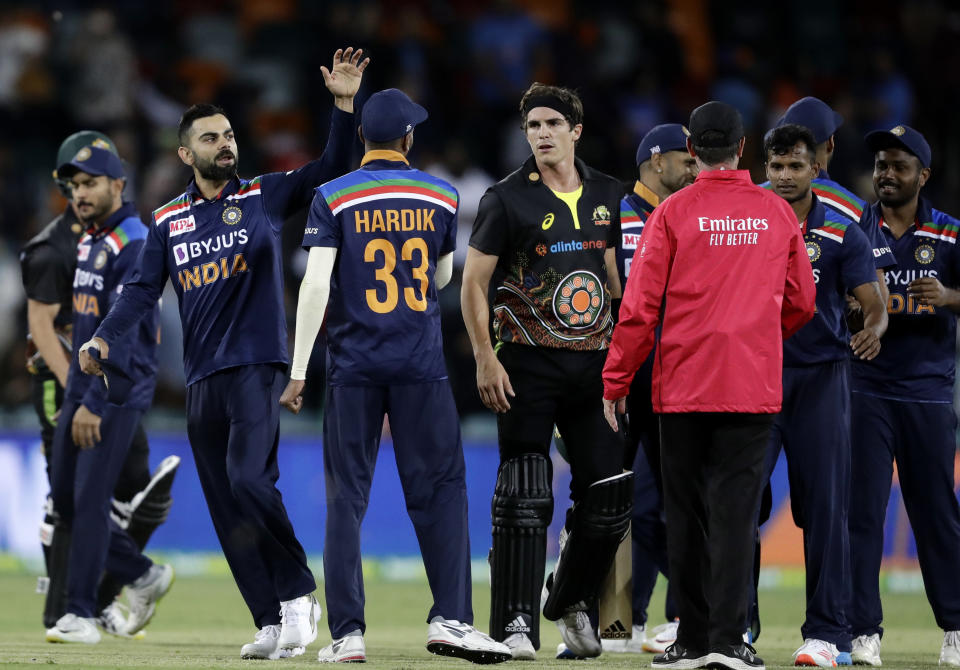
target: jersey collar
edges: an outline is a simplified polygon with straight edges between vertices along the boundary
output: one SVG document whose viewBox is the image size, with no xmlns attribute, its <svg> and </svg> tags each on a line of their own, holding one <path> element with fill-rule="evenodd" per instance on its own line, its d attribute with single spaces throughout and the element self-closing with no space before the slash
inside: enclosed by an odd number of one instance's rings
<svg viewBox="0 0 960 670">
<path fill-rule="evenodd" d="M 86 234 L 92 238 L 97 239 L 113 231 L 113 229 L 129 217 L 137 216 L 137 211 L 133 202 L 124 202 L 119 209 L 108 218 L 102 227 L 96 228 L 91 225 L 86 230 Z"/>
<path fill-rule="evenodd" d="M 633 193 L 635 194 L 649 205 L 651 210 L 660 204 L 660 200 L 659 196 L 639 180 L 634 185 Z"/>
<path fill-rule="evenodd" d="M 805 220 L 802 225 L 802 232 L 805 233 L 816 229 L 820 227 L 824 224 L 826 211 L 824 205 L 814 193 L 811 208 Z"/>
<path fill-rule="evenodd" d="M 237 192 L 240 185 L 240 177 L 236 175 L 228 181 L 213 200 L 220 200 Z M 186 194 L 190 197 L 192 203 L 199 203 L 205 200 L 196 183 L 195 178 L 191 177 L 186 190 Z"/>
<path fill-rule="evenodd" d="M 372 150 L 365 153 L 361 161 L 361 167 L 370 162 L 376 161 L 401 162 L 409 166 L 409 162 L 405 156 L 401 153 L 393 150 Z"/>
<path fill-rule="evenodd" d="M 920 195 L 918 202 L 915 221 L 913 225 L 915 234 L 924 223 L 932 223 L 933 219 L 933 209 L 930 201 Z M 878 201 L 869 206 L 874 212 L 878 226 L 882 229 L 890 230 L 883 218 L 882 207 L 881 203 Z"/>
</svg>

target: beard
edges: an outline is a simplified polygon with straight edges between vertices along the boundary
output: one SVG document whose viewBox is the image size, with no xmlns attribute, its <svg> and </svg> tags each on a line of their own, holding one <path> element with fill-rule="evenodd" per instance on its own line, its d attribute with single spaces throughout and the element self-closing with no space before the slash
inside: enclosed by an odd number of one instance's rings
<svg viewBox="0 0 960 670">
<path fill-rule="evenodd" d="M 208 161 L 197 158 L 194 164 L 195 167 L 202 178 L 209 181 L 226 181 L 232 179 L 237 173 L 237 161 L 236 156 L 231 152 L 225 151 L 216 155 L 213 159 Z M 233 163 L 226 165 L 220 165 L 215 161 L 226 156 L 234 157 Z"/>
</svg>

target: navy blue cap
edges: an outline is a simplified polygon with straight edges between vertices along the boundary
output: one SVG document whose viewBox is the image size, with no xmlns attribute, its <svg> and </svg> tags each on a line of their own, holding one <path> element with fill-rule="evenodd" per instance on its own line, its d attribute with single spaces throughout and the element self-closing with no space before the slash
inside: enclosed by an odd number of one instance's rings
<svg viewBox="0 0 960 670">
<path fill-rule="evenodd" d="M 681 124 L 660 124 L 651 129 L 642 139 L 637 150 L 636 159 L 637 167 L 657 153 L 666 153 L 670 151 L 686 151 L 686 139 L 690 134 L 686 127 Z"/>
<path fill-rule="evenodd" d="M 812 133 L 817 144 L 827 141 L 843 123 L 843 117 L 823 101 L 815 97 L 808 96 L 798 100 L 789 106 L 784 114 L 777 122 L 775 128 L 788 124 L 794 124 L 808 128 Z"/>
<path fill-rule="evenodd" d="M 922 166 L 926 168 L 930 167 L 932 155 L 929 144 L 920 132 L 908 126 L 898 125 L 888 131 L 878 130 L 868 133 L 865 137 L 866 142 L 871 151 L 875 153 L 882 150 L 895 147 L 904 149 L 918 158 Z"/>
<path fill-rule="evenodd" d="M 737 109 L 730 105 L 719 101 L 710 101 L 696 108 L 691 114 L 688 125 L 692 143 L 697 147 L 714 148 L 727 147 L 737 144 L 744 136 L 742 117 Z"/>
<path fill-rule="evenodd" d="M 103 148 L 92 146 L 84 146 L 76 153 L 72 160 L 58 167 L 57 174 L 60 178 L 69 178 L 79 171 L 95 176 L 103 175 L 113 179 L 124 178 L 125 174 L 121 160 L 115 153 Z"/>
<path fill-rule="evenodd" d="M 428 118 L 426 109 L 415 103 L 403 92 L 393 87 L 378 92 L 372 95 L 363 106 L 361 126 L 364 138 L 374 142 L 385 142 L 402 137 L 413 130 L 415 126 Z"/>
</svg>

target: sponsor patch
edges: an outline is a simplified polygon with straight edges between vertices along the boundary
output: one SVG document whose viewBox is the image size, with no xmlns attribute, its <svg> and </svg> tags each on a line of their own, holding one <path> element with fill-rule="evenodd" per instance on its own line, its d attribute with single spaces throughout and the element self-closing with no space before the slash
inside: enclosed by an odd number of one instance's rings
<svg viewBox="0 0 960 670">
<path fill-rule="evenodd" d="M 180 235 L 189 232 L 194 231 L 196 227 L 194 216 L 192 214 L 187 217 L 174 220 L 169 223 L 169 236 L 172 237 Z"/>
<path fill-rule="evenodd" d="M 178 266 L 185 264 L 190 260 L 186 243 L 181 243 L 174 246 L 172 250 L 174 255 L 175 261 Z"/>
<path fill-rule="evenodd" d="M 87 260 L 89 256 L 92 247 L 88 244 L 84 244 L 79 246 L 78 247 L 78 261 L 83 262 Z"/>
</svg>

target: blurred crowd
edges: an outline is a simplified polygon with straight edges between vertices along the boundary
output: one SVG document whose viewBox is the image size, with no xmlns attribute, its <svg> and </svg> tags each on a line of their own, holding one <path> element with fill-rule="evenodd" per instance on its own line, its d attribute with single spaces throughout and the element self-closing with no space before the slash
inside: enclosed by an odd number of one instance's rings
<svg viewBox="0 0 960 670">
<path fill-rule="evenodd" d="M 362 47 L 372 59 L 360 98 L 384 87 L 400 87 L 429 110 L 430 120 L 417 128 L 413 163 L 454 183 L 461 196 L 458 262 L 462 264 L 477 203 L 485 188 L 519 166 L 529 152 L 519 125 L 518 96 L 533 80 L 575 87 L 584 101 L 586 122 L 577 156 L 630 185 L 636 176 L 634 157 L 639 139 L 656 123 L 685 122 L 691 109 L 710 98 L 736 105 L 747 124 L 748 146 L 743 163 L 761 181 L 760 140 L 782 111 L 799 96 L 818 95 L 845 116 L 830 175 L 871 201 L 870 160 L 861 138 L 869 130 L 908 123 L 924 133 L 933 147 L 933 178 L 923 192 L 948 214 L 960 215 L 960 137 L 954 113 L 960 106 L 960 7 L 948 1 L 826 0 L 770 5 L 734 0 L 659 0 L 624 2 L 569 0 L 175 0 L 153 3 L 119 0 L 99 5 L 76 1 L 29 0 L 0 7 L 0 213 L 0 406 L 8 409 L 27 404 L 29 388 L 24 363 L 26 320 L 17 256 L 20 246 L 65 207 L 51 179 L 58 143 L 71 132 L 89 127 L 110 134 L 130 170 L 127 194 L 144 216 L 183 191 L 189 172 L 176 156 L 176 127 L 181 111 L 194 102 L 211 101 L 224 107 L 238 136 L 241 177 L 294 168 L 319 154 L 326 137 L 331 101 L 318 70 L 339 46 Z M 475 390 L 473 360 L 459 311 L 457 282 L 441 293 L 449 368 L 461 414 L 483 411 Z M 171 292 L 166 304 L 158 404 L 182 408 L 183 384 L 176 301 Z M 292 321 L 305 254 L 298 249 L 305 214 L 287 225 L 287 312 Z M 322 384 L 311 382 L 307 406 L 317 408 Z"/>
</svg>

